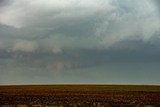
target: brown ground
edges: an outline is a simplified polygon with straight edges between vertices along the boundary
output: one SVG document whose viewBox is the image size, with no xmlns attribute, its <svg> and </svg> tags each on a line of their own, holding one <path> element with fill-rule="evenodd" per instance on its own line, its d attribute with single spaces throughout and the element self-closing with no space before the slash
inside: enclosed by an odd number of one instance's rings
<svg viewBox="0 0 160 107">
<path fill-rule="evenodd" d="M 139 86 L 119 85 L 29 85 L 24 86 L 20 85 L 22 86 L 0 86 L 0 106 L 4 107 L 9 106 L 9 107 L 14 105 L 23 107 L 30 106 L 40 106 L 61 107 L 160 107 L 160 86 Z"/>
</svg>

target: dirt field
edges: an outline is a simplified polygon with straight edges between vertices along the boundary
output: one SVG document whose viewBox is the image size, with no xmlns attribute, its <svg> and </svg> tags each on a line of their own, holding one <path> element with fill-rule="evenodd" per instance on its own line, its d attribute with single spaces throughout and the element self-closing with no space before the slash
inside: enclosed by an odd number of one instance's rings
<svg viewBox="0 0 160 107">
<path fill-rule="evenodd" d="M 22 86 L 0 86 L 0 106 L 5 107 L 160 107 L 160 86 L 140 86 L 118 85 L 29 85 L 24 86 L 20 85 Z"/>
</svg>

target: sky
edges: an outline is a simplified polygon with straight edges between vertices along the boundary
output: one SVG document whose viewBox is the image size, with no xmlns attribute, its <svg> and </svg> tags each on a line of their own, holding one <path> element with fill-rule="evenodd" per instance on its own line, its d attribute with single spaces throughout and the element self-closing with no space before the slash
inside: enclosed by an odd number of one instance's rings
<svg viewBox="0 0 160 107">
<path fill-rule="evenodd" d="M 159 0 L 66 0 L 0 0 L 0 85 L 27 84 L 122 84 L 155 85 L 160 85 L 160 8 L 160 4 Z"/>
</svg>

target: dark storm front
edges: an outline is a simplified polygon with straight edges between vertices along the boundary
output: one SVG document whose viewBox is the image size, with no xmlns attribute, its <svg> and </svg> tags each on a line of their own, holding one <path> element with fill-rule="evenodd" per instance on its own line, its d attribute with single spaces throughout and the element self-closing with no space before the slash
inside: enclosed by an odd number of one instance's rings
<svg viewBox="0 0 160 107">
<path fill-rule="evenodd" d="M 0 105 L 3 107 L 55 107 L 160 107 L 160 87 L 158 86 L 115 86 L 111 85 L 111 86 L 104 85 L 100 86 L 92 85 L 68 85 L 70 86 L 64 85 L 54 86 L 1 86 L 0 89 Z"/>
<path fill-rule="evenodd" d="M 80 83 L 111 84 L 137 84 L 160 85 L 160 79 L 159 77 L 160 73 L 160 31 L 160 0 L 0 0 L 0 85 L 23 84 L 38 84 L 47 83 L 45 84 L 73 83 L 82 84 Z"/>
</svg>

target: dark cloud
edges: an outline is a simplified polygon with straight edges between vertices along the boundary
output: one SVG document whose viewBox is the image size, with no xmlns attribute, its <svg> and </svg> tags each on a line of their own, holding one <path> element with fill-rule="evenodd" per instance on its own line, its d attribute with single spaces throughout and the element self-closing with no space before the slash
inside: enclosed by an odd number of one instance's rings
<svg viewBox="0 0 160 107">
<path fill-rule="evenodd" d="M 0 2 L 0 6 L 3 6 L 5 4 L 7 4 L 5 3 L 9 1 L 7 0 L 1 0 Z"/>
<path fill-rule="evenodd" d="M 156 5 L 159 10 L 159 14 L 160 12 L 160 1 L 158 0 L 154 0 Z"/>
<path fill-rule="evenodd" d="M 2 8 L 6 6 L 11 4 L 12 2 L 12 0 L 0 0 L 0 8 Z"/>
<path fill-rule="evenodd" d="M 76 72 L 74 76 L 83 71 L 87 73 L 92 72 L 94 76 L 98 71 L 102 72 L 99 66 L 103 65 L 109 67 L 110 63 L 114 68 L 105 70 L 106 74 L 115 70 L 114 65 L 117 67 L 116 63 L 124 63 L 132 65 L 132 63 L 143 63 L 160 62 L 160 47 L 160 18 L 154 1 L 146 0 L 134 0 L 136 1 L 126 0 L 122 1 L 116 0 L 84 0 L 76 1 L 70 0 L 66 1 L 50 0 L 45 1 L 41 0 L 11 0 L 0 0 L 0 6 L 2 7 L 0 17 L 0 71 L 3 76 L 14 77 L 9 80 L 14 80 L 17 75 L 28 78 L 32 76 L 36 78 L 39 77 L 54 75 L 53 77 L 58 80 L 55 76 L 61 73 L 62 77 L 68 73 L 74 74 L 73 71 Z M 157 4 L 160 2 L 156 0 Z M 79 78 L 83 77 L 81 74 Z M 3 80 L 0 79 L 1 84 Z M 123 69 L 119 70 L 123 72 Z M 118 71 L 116 71 L 116 72 L 118 76 Z"/>
<path fill-rule="evenodd" d="M 96 0 L 91 2 L 90 0 L 78 2 L 68 1 L 70 2 L 49 1 L 47 2 L 35 0 L 36 1 L 28 1 L 22 0 L 20 1 L 14 0 L 12 4 L 8 5 L 2 12 L 0 16 L 1 20 L 0 21 L 0 44 L 1 44 L 0 48 L 9 51 L 23 51 L 25 52 L 48 51 L 59 54 L 59 53 L 63 53 L 63 50 L 72 49 L 91 49 L 96 50 L 105 49 L 109 49 L 120 45 L 118 44 L 124 41 L 137 41 L 142 40 L 143 43 L 157 40 L 151 40 L 151 39 L 159 36 L 160 32 L 160 24 L 159 15 L 157 15 L 154 3 L 145 0 L 137 2 L 135 1 L 126 0 L 123 2 L 109 0 L 100 2 Z M 130 44 L 130 48 L 134 49 L 139 47 L 135 43 L 132 47 Z M 7 1 L 0 1 L 3 3 L 7 3 Z M 121 48 L 125 48 L 124 44 Z"/>
<path fill-rule="evenodd" d="M 160 4 L 159 6 L 160 2 L 159 0 L 154 0 L 158 5 L 157 5 L 159 8 Z"/>
</svg>

